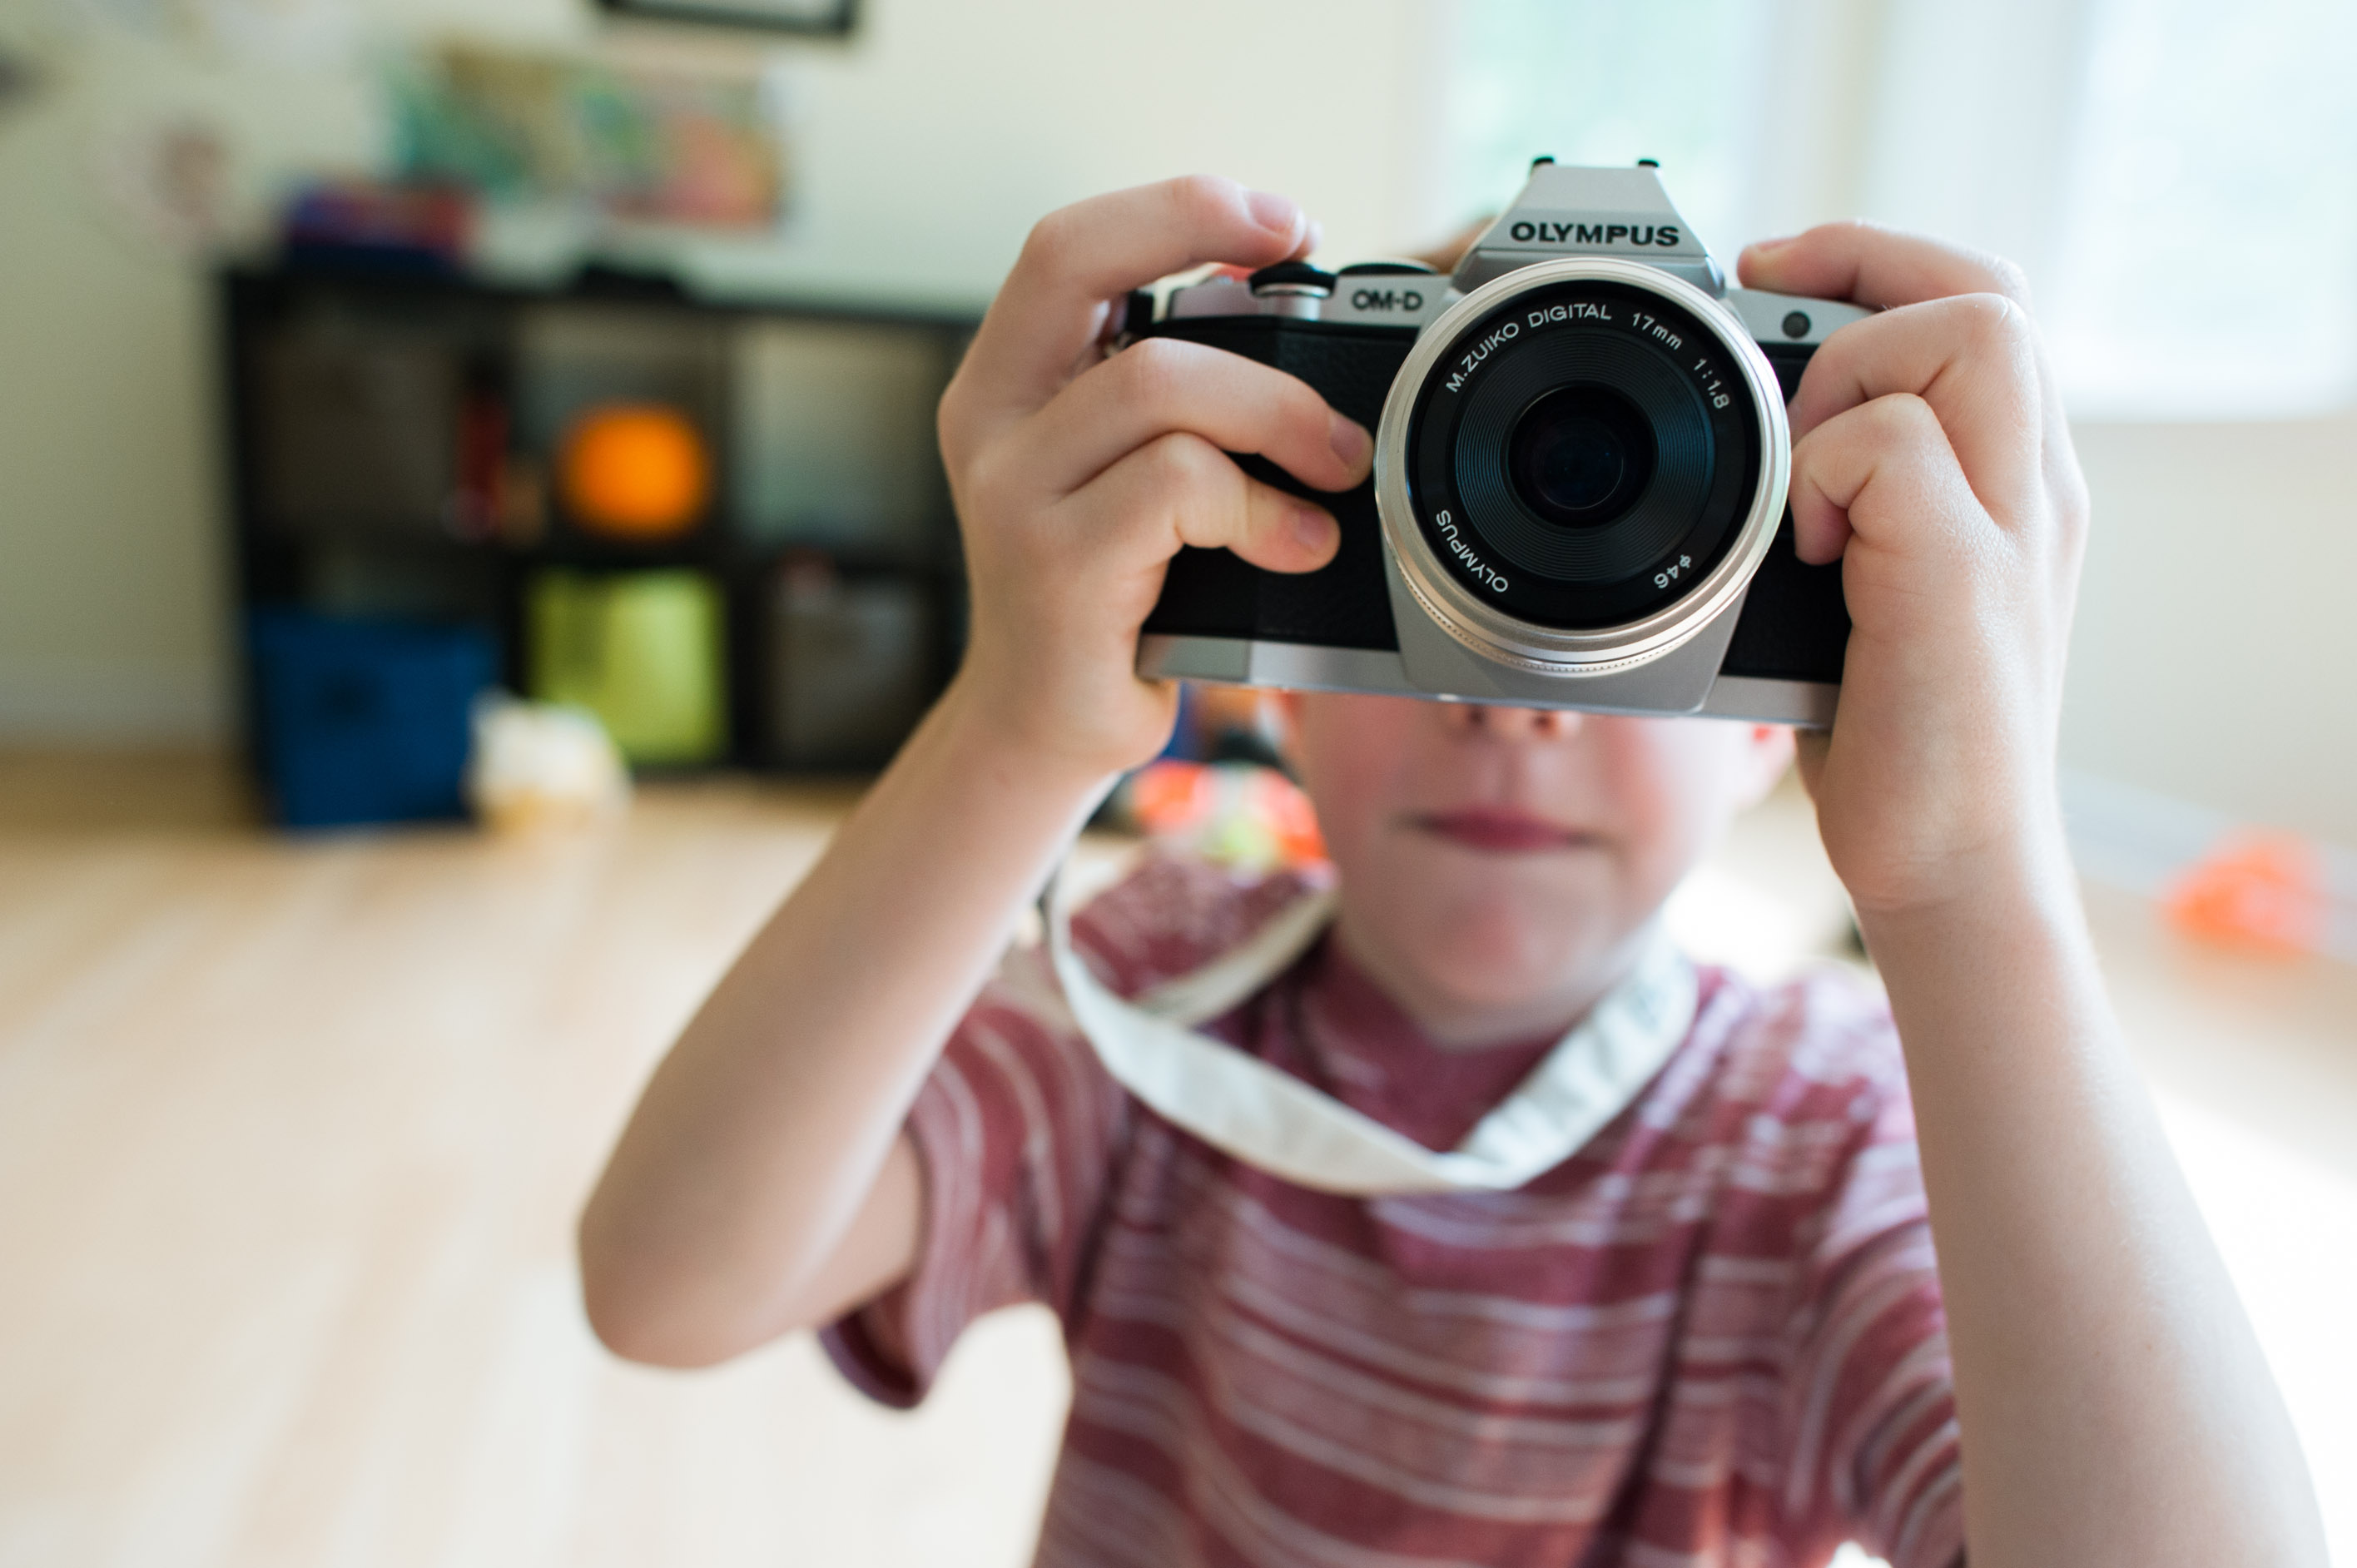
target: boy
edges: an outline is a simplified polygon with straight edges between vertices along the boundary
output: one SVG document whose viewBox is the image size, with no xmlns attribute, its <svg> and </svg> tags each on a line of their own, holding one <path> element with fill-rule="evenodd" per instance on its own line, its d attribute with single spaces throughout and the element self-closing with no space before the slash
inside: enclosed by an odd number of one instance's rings
<svg viewBox="0 0 2357 1568">
<path fill-rule="evenodd" d="M 2050 781 L 2061 674 L 2086 505 L 2058 403 L 2008 267 L 1919 240 L 1843 224 L 1745 252 L 1748 285 L 1892 307 L 1827 341 L 1794 400 L 1792 502 L 1803 556 L 1841 560 L 1854 624 L 1836 725 L 1800 747 L 1826 843 L 1889 987 L 1889 1012 L 1825 980 L 1762 995 L 1725 976 L 1660 969 L 1659 905 L 1732 813 L 1769 785 L 1792 744 L 1774 729 L 1332 696 L 1294 699 L 1295 749 L 1337 869 L 1335 925 L 1210 1032 L 1319 1090 L 1351 1125 L 1447 1151 L 1657 972 L 1685 987 L 1658 1071 L 1593 1073 L 1609 1122 L 1552 1166 L 1505 1190 L 1320 1189 L 1200 1139 L 1120 1090 L 1082 1038 L 1047 961 L 1018 951 L 985 988 L 1008 931 L 1112 775 L 1158 749 L 1173 696 L 1132 674 L 1135 635 L 1178 544 L 1224 546 L 1271 570 L 1312 569 L 1335 548 L 1331 517 L 1245 477 L 1222 453 L 1255 452 L 1329 491 L 1364 478 L 1371 442 L 1297 380 L 1228 354 L 1164 341 L 1103 357 L 1110 306 L 1133 285 L 1204 261 L 1254 267 L 1308 252 L 1313 231 L 1291 201 L 1200 177 L 1104 197 L 1054 214 L 1035 231 L 943 403 L 941 424 L 974 591 L 971 651 L 951 691 L 692 1023 L 651 1082 L 582 1222 L 584 1288 L 597 1331 L 626 1357 L 702 1365 L 814 1325 L 846 1371 L 883 1398 L 916 1399 L 964 1321 L 1012 1299 L 1047 1300 L 1065 1323 L 1076 1397 L 1039 1552 L 1042 1563 L 1822 1563 L 1848 1536 L 1911 1568 L 1975 1563 L 2322 1563 L 2312 1498 L 2274 1388 L 2117 1041 L 2082 929 Z M 1074 927 L 1094 975 L 1121 993 L 1167 986 L 1256 938 L 1305 889 L 1165 861 L 1099 900 Z"/>
</svg>

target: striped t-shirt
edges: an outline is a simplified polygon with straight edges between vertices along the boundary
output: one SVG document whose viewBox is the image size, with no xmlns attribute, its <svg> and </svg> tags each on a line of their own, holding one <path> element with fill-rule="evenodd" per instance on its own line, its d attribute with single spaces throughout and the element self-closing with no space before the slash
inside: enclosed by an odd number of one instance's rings
<svg viewBox="0 0 2357 1568">
<path fill-rule="evenodd" d="M 1634 1104 L 1566 1162 L 1516 1191 L 1352 1198 L 1307 1190 L 1238 1162 L 1165 1122 L 1113 1082 L 1077 1032 L 1042 954 L 1019 949 L 967 1013 L 909 1113 L 926 1182 L 923 1240 L 910 1277 L 823 1335 L 837 1366 L 874 1397 L 901 1406 L 919 1401 L 965 1325 L 1002 1305 L 1043 1301 L 1062 1321 L 1075 1391 L 1036 1556 L 1042 1568 L 1204 1565 L 1411 1568 L 1482 1564 L 1818 1564 L 1853 1539 L 1902 1568 L 1948 1568 L 1962 1553 L 1960 1463 L 1948 1352 L 1902 1064 L 1887 1009 L 1856 983 L 1830 972 L 1768 992 L 1706 969 L 1693 1032 Z M 1438 1049 L 1329 940 L 1211 1030 L 1434 1149 L 1451 1147 L 1544 1056 L 1552 1038 L 1463 1052 Z M 1299 893 L 1298 880 L 1237 876 L 1195 861 L 1159 857 L 1090 906 L 1074 923 L 1075 944 L 1110 986 L 1127 994 L 1200 968 Z"/>
</svg>

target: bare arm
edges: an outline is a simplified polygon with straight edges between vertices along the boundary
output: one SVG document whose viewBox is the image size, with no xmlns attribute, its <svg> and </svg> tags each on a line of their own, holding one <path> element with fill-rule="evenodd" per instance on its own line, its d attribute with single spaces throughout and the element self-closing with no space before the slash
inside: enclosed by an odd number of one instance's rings
<svg viewBox="0 0 2357 1568">
<path fill-rule="evenodd" d="M 2013 269 L 1991 259 L 1860 226 L 1836 225 L 1745 255 L 1747 283 L 1894 306 L 1835 336 L 1811 364 L 1794 404 L 1794 521 L 1804 558 L 1840 561 L 1854 626 L 1835 729 L 1802 748 L 1824 835 L 1887 983 L 1907 1058 L 1955 1372 L 1969 1554 L 1974 1564 L 2323 1563 L 2320 1526 L 2298 1444 L 2271 1378 L 2118 1036 L 2085 933 L 2053 785 L 2061 681 L 2088 505 L 2058 399 Z"/>
<path fill-rule="evenodd" d="M 972 642 L 957 680 L 813 869 L 724 978 L 653 1076 L 581 1219 L 585 1303 L 599 1337 L 624 1356 L 676 1366 L 716 1362 L 868 1298 L 907 1273 L 921 1221 L 917 1165 L 899 1126 L 928 1070 L 1006 943 L 1013 923 L 1112 774 L 1151 757 L 1169 732 L 1175 693 L 1134 675 L 1136 634 L 1180 545 L 1223 546 L 1270 570 L 1310 570 L 1330 558 L 1338 536 L 1331 516 L 1246 477 L 1222 451 L 1262 453 L 1309 484 L 1342 489 L 1364 477 L 1372 442 L 1301 381 L 1265 366 L 1190 344 L 1150 344 L 1105 360 L 1097 348 L 1109 305 L 1129 288 L 1205 260 L 1263 265 L 1302 250 L 1310 231 L 1297 207 L 1219 181 L 1189 178 L 1093 199 L 1044 220 L 995 303 L 942 407 L 942 445 L 963 528 L 974 605 Z"/>
<path fill-rule="evenodd" d="M 715 1362 L 872 1296 L 905 1273 L 915 1254 L 920 1219 L 914 1155 L 896 1147 L 902 1118 L 944 1039 L 1005 945 L 1014 916 L 1085 814 L 1095 780 L 1044 778 L 974 724 L 968 707 L 953 699 L 936 710 L 841 830 L 828 852 L 729 971 L 654 1074 L 582 1219 L 580 1241 L 587 1305 L 600 1337 L 626 1357 L 679 1366 Z"/>
<path fill-rule="evenodd" d="M 1973 1563 L 2324 1564 L 2320 1526 L 2299 1447 L 2263 1358 L 2117 1034 L 2066 875 L 2000 875 L 1941 908 L 1861 915 L 1867 940 L 1882 966 L 1907 1055 L 1957 1381 Z"/>
</svg>

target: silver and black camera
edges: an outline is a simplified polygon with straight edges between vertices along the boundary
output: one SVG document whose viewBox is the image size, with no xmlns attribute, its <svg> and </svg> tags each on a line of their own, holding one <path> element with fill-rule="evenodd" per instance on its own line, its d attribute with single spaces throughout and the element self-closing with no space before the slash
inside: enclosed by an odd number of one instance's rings
<svg viewBox="0 0 2357 1568">
<path fill-rule="evenodd" d="M 1843 303 L 1727 288 L 1725 275 L 1670 202 L 1654 168 L 1569 167 L 1541 159 L 1520 195 L 1448 279 L 1415 263 L 1372 262 L 1329 272 L 1297 262 L 1132 297 L 1125 338 L 1173 337 L 1229 349 L 1296 374 L 1376 435 L 1369 483 L 1340 498 L 1308 490 L 1261 458 L 1243 459 L 1249 472 L 1333 510 L 1342 541 L 1329 565 L 1304 575 L 1262 572 L 1224 551 L 1182 550 L 1140 639 L 1139 671 L 1154 677 L 1649 714 L 1695 713 L 1810 725 L 1830 723 L 1849 628 L 1836 566 L 1807 567 L 1795 557 L 1786 497 L 1791 449 L 1785 406 L 1810 356 L 1829 333 L 1868 312 Z"/>
</svg>

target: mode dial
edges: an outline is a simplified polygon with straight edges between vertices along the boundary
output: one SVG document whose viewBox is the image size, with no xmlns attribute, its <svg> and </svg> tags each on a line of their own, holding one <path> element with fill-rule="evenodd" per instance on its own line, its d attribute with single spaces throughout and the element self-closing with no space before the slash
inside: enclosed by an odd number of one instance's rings
<svg viewBox="0 0 2357 1568">
<path fill-rule="evenodd" d="M 1286 295 L 1331 295 L 1337 276 L 1304 262 L 1287 261 L 1259 269 L 1250 275 L 1249 285 L 1254 296 Z"/>
</svg>

